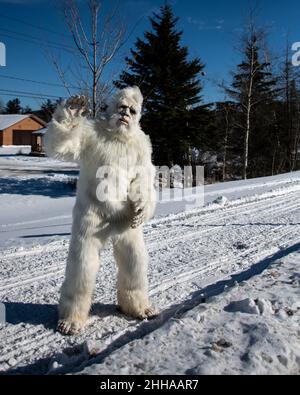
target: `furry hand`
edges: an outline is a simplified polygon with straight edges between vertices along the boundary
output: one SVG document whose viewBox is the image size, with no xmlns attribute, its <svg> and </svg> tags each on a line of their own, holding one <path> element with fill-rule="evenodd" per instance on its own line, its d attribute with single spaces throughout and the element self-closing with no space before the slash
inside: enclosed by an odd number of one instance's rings
<svg viewBox="0 0 300 395">
<path fill-rule="evenodd" d="M 143 204 L 139 203 L 133 203 L 133 212 L 134 212 L 131 224 L 131 228 L 134 229 L 138 228 L 139 227 L 144 223 L 146 219 L 145 212 L 145 207 Z"/>
<path fill-rule="evenodd" d="M 84 96 L 72 96 L 72 97 L 68 99 L 65 105 L 65 107 L 69 113 L 73 118 L 78 117 L 87 116 L 90 112 L 88 108 L 88 99 Z"/>
</svg>

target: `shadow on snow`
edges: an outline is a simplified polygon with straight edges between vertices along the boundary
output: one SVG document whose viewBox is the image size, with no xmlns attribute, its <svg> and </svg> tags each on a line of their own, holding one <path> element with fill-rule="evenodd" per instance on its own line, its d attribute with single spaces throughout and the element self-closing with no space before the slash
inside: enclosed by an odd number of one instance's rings
<svg viewBox="0 0 300 395">
<path fill-rule="evenodd" d="M 129 331 L 121 335 L 96 356 L 91 357 L 87 359 L 78 358 L 75 363 L 68 364 L 54 371 L 55 374 L 62 374 L 78 372 L 85 368 L 94 364 L 102 364 L 106 358 L 118 349 L 137 339 L 139 339 L 162 327 L 166 322 L 173 318 L 177 319 L 181 317 L 187 312 L 200 305 L 207 303 L 208 298 L 222 294 L 225 290 L 229 289 L 237 283 L 249 280 L 253 277 L 261 274 L 275 263 L 293 253 L 300 252 L 300 243 L 282 250 L 271 256 L 264 259 L 243 272 L 234 275 L 227 279 L 223 280 L 192 293 L 189 299 L 179 304 L 174 305 L 162 312 L 160 316 L 154 320 L 142 322 L 134 331 Z M 49 358 L 43 358 L 25 367 L 15 368 L 5 372 L 10 375 L 23 374 L 47 374 L 50 361 L 53 359 L 53 356 Z M 33 305 L 31 305 L 32 310 L 28 309 L 27 312 L 28 317 L 32 317 L 35 313 Z M 70 353 L 70 349 L 65 349 L 62 353 L 58 353 L 57 356 Z M 107 310 L 108 315 L 112 314 L 116 307 L 114 306 Z M 44 310 L 53 315 L 53 307 Z M 73 353 L 78 353 L 78 345 Z M 101 314 L 102 307 L 100 304 L 99 313 Z M 84 343 L 80 348 L 84 351 Z M 39 306 L 35 312 L 39 312 Z"/>
<path fill-rule="evenodd" d="M 17 195 L 33 195 L 46 196 L 51 198 L 72 197 L 76 195 L 76 186 L 77 180 L 73 174 L 63 179 L 59 180 L 54 178 L 49 175 L 45 177 L 35 178 L 0 178 L 0 194 Z"/>
</svg>

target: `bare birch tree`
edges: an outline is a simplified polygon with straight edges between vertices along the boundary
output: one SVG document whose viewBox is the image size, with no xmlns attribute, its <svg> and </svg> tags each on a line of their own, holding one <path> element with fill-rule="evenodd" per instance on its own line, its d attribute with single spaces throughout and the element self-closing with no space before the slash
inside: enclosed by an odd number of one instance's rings
<svg viewBox="0 0 300 395">
<path fill-rule="evenodd" d="M 63 66 L 61 61 L 53 54 L 50 55 L 51 61 L 59 77 L 63 83 L 70 96 L 70 86 L 74 88 L 74 84 L 82 94 L 88 95 L 91 103 L 92 116 L 96 117 L 103 100 L 110 92 L 113 88 L 111 83 L 113 79 L 113 74 L 110 79 L 107 72 L 104 79 L 104 72 L 115 57 L 125 41 L 125 27 L 118 14 L 119 8 L 118 3 L 107 11 L 107 6 L 104 11 L 104 0 L 84 0 L 80 2 L 77 0 L 62 0 L 60 3 L 66 25 L 70 33 L 74 48 L 67 67 Z M 84 6 L 88 11 L 88 16 L 83 16 L 81 10 Z"/>
<path fill-rule="evenodd" d="M 247 180 L 249 160 L 249 139 L 251 131 L 251 120 L 253 109 L 256 103 L 254 95 L 254 81 L 257 74 L 260 70 L 260 65 L 257 61 L 258 42 L 259 38 L 253 23 L 251 22 L 248 28 L 249 30 L 244 38 L 244 52 L 246 55 L 247 60 L 244 64 L 240 65 L 244 70 L 244 75 L 240 78 L 238 78 L 237 84 L 235 84 L 234 88 L 240 88 L 236 93 L 232 90 L 228 90 L 229 94 L 240 100 L 242 111 L 245 115 L 244 136 L 244 148 L 243 171 L 243 178 Z"/>
<path fill-rule="evenodd" d="M 270 71 L 270 64 L 263 59 L 262 49 L 265 49 L 265 38 L 266 34 L 264 29 L 259 29 L 256 27 L 252 13 L 250 13 L 249 23 L 246 25 L 242 41 L 242 47 L 241 51 L 242 59 L 242 63 L 238 65 L 238 71 L 234 76 L 232 87 L 225 89 L 227 94 L 236 101 L 241 115 L 240 124 L 244 134 L 243 149 L 243 178 L 248 179 L 249 161 L 249 152 L 250 140 L 254 122 L 256 112 L 261 105 L 266 105 L 271 101 L 274 96 L 274 87 L 276 83 L 272 78 L 272 74 Z"/>
<path fill-rule="evenodd" d="M 223 163 L 222 176 L 224 183 L 227 179 L 227 165 L 229 142 L 229 138 L 232 131 L 233 125 L 232 115 L 234 111 L 234 107 L 233 103 L 227 102 L 225 101 L 222 105 L 221 110 L 223 114 L 224 120 L 224 135 L 222 144 L 223 158 Z"/>
</svg>

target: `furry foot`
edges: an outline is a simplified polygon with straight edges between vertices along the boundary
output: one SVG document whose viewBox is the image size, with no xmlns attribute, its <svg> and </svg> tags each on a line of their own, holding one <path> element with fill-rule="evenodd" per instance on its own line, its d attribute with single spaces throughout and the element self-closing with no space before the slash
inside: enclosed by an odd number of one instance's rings
<svg viewBox="0 0 300 395">
<path fill-rule="evenodd" d="M 58 323 L 57 327 L 57 331 L 66 336 L 73 336 L 78 334 L 83 330 L 84 326 L 82 323 L 78 322 L 74 322 L 66 320 L 60 320 Z"/>
<path fill-rule="evenodd" d="M 142 311 L 137 311 L 135 312 L 131 310 L 130 311 L 122 309 L 121 305 L 120 307 L 119 305 L 119 310 L 124 314 L 132 316 L 134 318 L 141 320 L 150 319 L 148 320 L 154 319 L 159 316 L 159 311 L 153 307 L 151 306 L 150 306 L 146 308 Z"/>
<path fill-rule="evenodd" d="M 144 314 L 142 319 L 146 319 L 144 318 L 150 319 L 150 320 L 155 318 L 159 315 L 159 311 L 153 307 L 151 306 L 149 306 L 149 307 L 145 309 Z"/>
</svg>

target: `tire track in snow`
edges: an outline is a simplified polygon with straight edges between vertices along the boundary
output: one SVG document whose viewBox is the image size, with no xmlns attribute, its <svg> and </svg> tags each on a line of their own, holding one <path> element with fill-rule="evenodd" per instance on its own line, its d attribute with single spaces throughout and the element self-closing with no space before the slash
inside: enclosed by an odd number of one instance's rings
<svg viewBox="0 0 300 395">
<path fill-rule="evenodd" d="M 186 221 L 184 225 L 180 225 L 185 234 L 178 236 L 178 228 L 175 232 L 169 229 L 161 233 L 159 228 L 155 235 L 155 238 L 150 238 L 150 242 L 146 234 L 146 241 L 149 252 L 150 253 L 157 249 L 157 246 L 162 247 L 162 244 L 167 245 L 172 242 L 180 241 L 184 241 L 210 233 L 215 232 L 216 228 L 210 229 L 200 229 L 191 231 L 187 231 L 185 228 L 190 226 L 195 223 L 200 223 L 201 228 L 205 228 L 205 226 L 210 225 L 215 219 L 219 219 L 221 213 L 219 213 L 208 220 L 196 220 L 192 216 L 192 223 Z M 10 280 L 0 282 L 0 293 L 12 287 L 17 287 L 60 275 L 63 276 L 65 269 L 65 261 L 61 261 L 58 265 L 53 266 L 49 269 L 43 269 L 42 273 L 38 274 L 35 270 L 24 275 L 18 276 L 17 281 L 10 276 Z M 238 212 L 236 208 L 229 209 L 231 214 L 227 214 L 222 217 L 222 222 L 228 221 L 228 220 L 237 216 L 253 214 L 259 213 L 260 211 L 264 213 L 264 216 L 268 216 L 273 212 L 276 211 L 277 215 L 281 214 L 286 211 L 299 207 L 297 204 L 287 205 L 288 201 L 285 198 L 278 201 L 275 206 L 273 201 L 266 206 L 265 201 L 258 207 L 253 202 L 249 205 L 255 206 L 253 210 L 249 211 L 249 206 Z M 39 248 L 23 252 L 25 256 L 37 255 L 42 253 L 44 255 L 54 251 L 58 251 L 57 245 L 47 247 Z M 22 252 L 9 255 L 3 260 L 1 260 L 4 265 L 8 258 L 9 259 L 18 257 L 22 257 Z M 68 250 L 68 244 L 59 247 L 59 250 Z M 281 209 L 277 209 L 283 202 L 285 204 Z M 225 224 L 221 224 L 216 226 L 222 228 Z M 105 260 L 105 254 L 102 255 L 102 260 Z M 272 212 L 266 212 L 266 211 L 272 208 Z M 290 200 L 294 199 L 293 195 Z"/>
<path fill-rule="evenodd" d="M 209 263 L 210 264 L 205 267 L 182 272 L 183 271 L 175 272 L 166 278 L 163 278 L 162 282 L 158 282 L 154 285 L 152 287 L 149 293 L 151 297 L 152 296 L 164 291 L 178 284 L 182 284 L 193 280 L 194 282 L 201 276 L 207 277 L 212 274 L 214 275 L 218 272 L 224 270 L 222 264 L 228 262 L 229 258 L 230 257 L 226 256 Z M 253 253 L 257 252 L 257 245 L 262 239 L 258 237 L 250 240 L 249 248 L 244 253 L 236 254 L 234 260 L 235 260 L 235 264 L 241 260 L 246 258 Z M 287 232 L 284 225 L 279 228 L 283 230 L 280 237 L 272 238 L 273 243 L 277 243 L 284 239 L 289 235 L 294 233 L 294 229 Z M 265 257 L 265 253 L 257 253 L 251 256 L 251 261 L 254 260 L 255 261 Z M 265 243 L 258 246 L 267 249 L 270 244 L 270 239 Z M 191 264 L 199 262 L 199 258 L 192 261 L 191 260 Z M 278 251 L 278 247 L 273 247 L 274 251 Z M 245 267 L 239 269 L 242 271 Z M 292 238 L 291 242 L 295 241 Z M 276 234 L 278 230 L 277 227 Z"/>
<path fill-rule="evenodd" d="M 112 352 L 117 352 L 118 349 L 135 340 L 139 339 L 141 335 L 148 334 L 156 330 L 164 324 L 169 319 L 178 314 L 178 312 L 182 310 L 187 311 L 188 309 L 186 306 L 188 300 L 180 298 L 182 299 L 178 301 L 174 299 L 172 306 L 164 306 L 166 307 L 165 311 L 162 311 L 162 318 L 155 323 L 149 322 L 137 323 L 136 325 L 132 326 L 119 327 L 117 331 L 111 334 L 101 337 L 101 343 L 103 347 L 101 354 L 107 350 L 107 356 Z M 71 363 L 67 362 L 66 366 L 60 367 L 57 373 L 70 373 L 80 371 L 85 367 L 90 365 L 95 356 L 90 356 L 91 360 L 87 359 L 82 363 L 83 354 L 76 359 L 76 357 Z M 99 330 L 95 327 L 91 327 L 86 330 L 85 336 L 86 340 L 89 340 L 91 336 Z M 211 288 L 211 292 L 213 292 L 214 283 L 217 291 L 220 282 L 225 280 L 218 279 L 218 281 L 205 284 Z M 31 345 L 35 345 L 35 340 L 27 346 L 27 350 L 31 350 L 30 355 L 35 355 L 39 351 L 36 349 L 32 350 Z M 254 256 L 254 258 L 259 260 L 268 258 L 270 254 L 266 255 L 262 253 Z M 101 325 L 102 325 L 111 320 L 111 316 L 106 319 L 101 321 Z M 290 240 L 291 245 L 299 241 L 298 237 L 295 239 Z M 191 308 L 195 307 L 195 305 L 201 303 L 194 300 Z M 280 245 L 278 248 L 274 248 L 273 253 L 274 254 L 280 250 Z M 56 336 L 52 335 L 49 340 L 55 340 Z M 44 340 L 49 339 L 46 335 L 41 338 Z M 232 276 L 240 273 L 240 271 L 231 274 Z M 153 296 L 161 290 L 152 293 Z M 19 364 L 23 359 L 18 359 Z M 114 343 L 119 345 L 110 346 Z M 62 340 L 58 342 L 62 345 Z M 187 299 L 190 295 L 186 295 Z M 43 372 L 48 374 L 48 371 Z M 188 281 L 186 278 L 184 282 Z M 126 339 L 124 342 L 124 335 Z"/>
<path fill-rule="evenodd" d="M 172 235 L 176 235 L 176 231 L 172 231 L 171 227 L 175 226 L 177 221 L 181 224 L 182 227 L 186 225 L 187 229 L 190 225 L 195 225 L 204 226 L 211 223 L 215 220 L 223 222 L 227 221 L 227 220 L 236 216 L 240 216 L 245 214 L 248 216 L 251 214 L 256 214 L 261 211 L 264 213 L 271 208 L 275 211 L 277 206 L 286 205 L 291 201 L 297 200 L 299 197 L 299 191 L 289 194 L 289 200 L 287 200 L 287 197 L 274 198 L 269 198 L 265 201 L 253 202 L 247 203 L 242 205 L 242 210 L 239 206 L 230 207 L 232 206 L 220 208 L 216 214 L 213 215 L 209 214 L 205 214 L 196 216 L 197 219 L 194 218 L 195 216 L 190 217 L 190 213 L 187 213 L 187 222 L 185 219 L 180 213 L 181 218 L 180 221 L 175 219 L 174 224 L 170 227 L 163 233 L 160 233 L 159 237 L 160 239 L 166 236 L 169 240 Z M 225 216 L 220 218 L 220 212 L 219 210 L 225 211 Z M 205 219 L 207 215 L 209 217 L 207 222 Z M 154 234 L 154 239 L 153 241 L 157 241 Z M 151 237 L 148 243 L 152 241 Z M 275 198 L 276 200 L 276 204 L 274 204 Z M 267 200 L 268 204 L 265 204 Z M 185 223 L 182 226 L 182 222 Z"/>
<path fill-rule="evenodd" d="M 298 194 L 300 187 L 300 185 L 296 185 L 290 190 L 277 192 L 279 193 L 277 195 L 274 190 L 274 195 L 267 196 L 262 198 L 257 197 L 257 200 L 247 202 L 239 201 L 232 202 L 230 206 L 209 208 L 211 206 L 193 210 L 189 212 L 175 214 L 165 217 L 152 220 L 145 226 L 146 232 L 151 231 L 152 234 L 155 230 L 153 226 L 167 226 L 167 233 L 170 232 L 170 228 L 168 224 L 176 225 L 176 222 L 181 223 L 182 221 L 191 220 L 192 218 L 201 216 L 202 219 L 208 216 L 210 222 L 215 218 L 219 218 L 220 210 L 230 213 L 231 212 L 236 213 L 241 207 L 245 209 L 246 208 L 254 206 L 254 208 L 264 207 L 266 201 L 271 201 L 275 199 L 282 198 L 282 202 L 286 201 L 286 196 L 289 195 Z M 5 256 L 4 259 L 16 258 L 30 255 L 34 255 L 38 253 L 56 251 L 60 249 L 68 249 L 68 243 L 66 246 L 64 241 L 56 241 L 44 246 L 37 245 L 30 249 L 22 249 L 18 251 L 10 252 L 12 249 L 4 250 L 0 250 L 1 253 Z M 39 222 L 43 220 L 38 220 L 36 221 L 28 221 L 31 223 Z M 57 244 L 64 244 L 58 248 Z M 54 217 L 50 219 L 62 218 L 60 217 Z M 271 202 L 270 208 L 273 204 Z M 244 211 L 247 212 L 247 209 Z"/>
<path fill-rule="evenodd" d="M 1 336 L 7 344 L 2 353 L 0 369 L 1 370 L 10 368 L 9 359 L 15 359 L 15 365 L 23 366 L 44 357 L 50 349 L 59 352 L 70 345 L 69 340 L 61 337 L 61 336 L 45 329 L 41 328 L 41 326 L 23 330 L 21 334 L 18 326 L 12 328 L 12 332 L 16 331 L 17 333 L 11 333 L 9 338 L 12 344 L 8 344 L 3 332 L 3 330 L 5 335 L 5 328 L 0 330 Z M 228 251 L 223 259 L 212 262 L 205 268 L 206 272 L 198 272 L 193 268 L 188 273 L 188 268 L 183 268 L 182 272 L 172 273 L 172 278 L 176 277 L 179 281 L 170 283 L 170 277 L 163 279 L 163 283 L 167 289 L 161 289 L 155 285 L 151 287 L 152 296 L 158 295 L 167 292 L 177 284 L 183 284 L 201 276 L 205 277 L 209 274 L 215 273 L 217 268 L 223 268 L 221 263 L 226 263 L 226 260 L 232 258 L 232 251 Z M 287 233 L 283 224 L 267 234 L 261 234 L 261 230 L 257 227 L 257 234 L 254 239 L 249 240 L 253 246 L 254 251 L 248 250 L 240 254 L 236 255 L 236 263 L 243 257 L 245 258 L 255 252 L 255 243 L 257 246 L 256 250 L 259 250 L 261 246 L 265 247 L 278 242 L 294 232 L 293 228 Z M 299 206 L 293 199 L 300 196 L 293 196 L 292 199 L 281 199 L 279 204 L 277 199 L 272 200 L 270 208 L 274 208 L 270 211 L 266 210 L 266 205 L 256 212 L 258 216 L 259 221 L 270 218 L 274 220 L 275 212 L 277 217 L 281 215 L 281 221 L 285 220 L 286 213 L 292 214 L 294 212 L 299 210 Z M 105 337 L 105 343 L 109 344 L 117 339 L 129 330 L 143 324 L 136 324 L 129 326 L 128 321 L 124 320 L 119 316 L 109 316 L 102 319 L 100 326 L 108 324 L 112 321 L 117 324 L 116 329 L 112 334 Z M 92 337 L 99 331 L 99 320 L 96 319 L 90 328 L 87 329 L 86 333 L 78 338 L 79 344 Z M 244 210 L 247 219 L 247 211 L 250 218 L 255 213 L 248 208 Z M 256 255 L 252 256 L 251 262 L 256 259 L 260 259 L 264 256 L 263 255 Z M 201 258 L 191 259 L 191 264 L 201 261 Z M 20 348 L 15 342 L 16 339 L 25 339 L 21 341 Z M 220 228 L 214 229 L 213 233 L 220 232 Z M 242 214 L 237 211 L 234 216 L 238 217 Z M 187 231 L 181 226 L 182 234 Z M 227 220 L 226 215 L 221 220 Z M 163 251 L 158 250 L 157 255 Z M 293 241 L 288 238 L 288 242 Z M 240 271 L 240 267 L 235 268 Z M 26 339 L 27 334 L 30 338 Z M 46 346 L 50 343 L 51 347 Z M 159 231 L 157 235 L 159 240 Z M 22 289 L 19 296 L 21 297 Z M 260 213 L 264 213 L 263 217 Z M 278 237 L 275 238 L 276 233 Z"/>
</svg>

